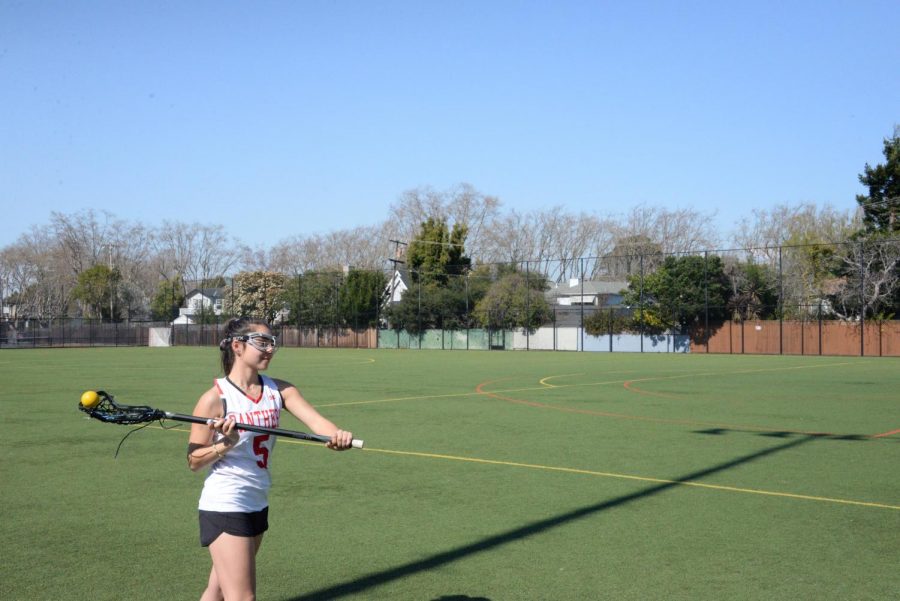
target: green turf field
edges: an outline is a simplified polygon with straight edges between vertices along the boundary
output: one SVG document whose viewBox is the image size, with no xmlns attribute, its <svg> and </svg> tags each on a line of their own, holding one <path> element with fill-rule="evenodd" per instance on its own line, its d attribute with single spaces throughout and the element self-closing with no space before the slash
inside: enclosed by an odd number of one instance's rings
<svg viewBox="0 0 900 601">
<path fill-rule="evenodd" d="M 652 355 L 587 353 L 282 349 L 270 373 L 294 382 L 323 413 L 366 440 L 366 450 L 334 453 L 319 445 L 280 440 L 274 455 L 270 526 L 258 559 L 260 600 L 365 599 L 418 600 L 555 600 L 896 599 L 900 588 L 900 362 L 893 358 Z M 203 477 L 186 468 L 187 425 L 151 426 L 128 437 L 115 460 L 116 445 L 131 428 L 85 419 L 75 406 L 83 389 L 106 389 L 120 401 L 189 413 L 197 397 L 218 374 L 216 350 L 208 348 L 0 350 L 2 449 L 0 599 L 147 600 L 200 598 L 211 561 L 197 542 L 196 504 Z M 281 427 L 302 428 L 288 415 Z"/>
</svg>

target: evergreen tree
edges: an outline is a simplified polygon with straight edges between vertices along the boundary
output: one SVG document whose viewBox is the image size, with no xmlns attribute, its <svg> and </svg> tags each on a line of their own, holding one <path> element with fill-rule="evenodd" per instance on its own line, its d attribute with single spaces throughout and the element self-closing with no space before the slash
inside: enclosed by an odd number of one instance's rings
<svg viewBox="0 0 900 601">
<path fill-rule="evenodd" d="M 172 279 L 163 281 L 159 283 L 156 293 L 151 301 L 151 318 L 155 320 L 166 321 L 174 320 L 178 315 L 178 308 L 184 304 L 184 285 L 180 276 L 177 276 Z"/>
<path fill-rule="evenodd" d="M 728 317 L 728 303 L 730 299 L 729 282 L 724 273 L 722 260 L 719 256 L 711 255 L 707 257 L 701 256 L 666 257 L 661 266 L 641 280 L 640 275 L 628 276 L 629 286 L 623 298 L 623 303 L 632 307 L 636 327 L 649 332 L 660 332 L 673 328 L 684 330 L 692 325 L 704 323 L 707 316 L 711 322 L 722 321 Z"/>
<path fill-rule="evenodd" d="M 900 233 L 900 126 L 897 126 L 892 137 L 883 140 L 883 150 L 885 163 L 872 167 L 866 163 L 863 173 L 859 175 L 859 181 L 868 188 L 868 195 L 857 195 L 856 199 L 863 211 L 864 224 L 868 233 L 880 232 L 893 236 Z"/>
<path fill-rule="evenodd" d="M 430 328 L 456 329 L 469 326 L 467 310 L 474 306 L 475 300 L 471 297 L 466 276 L 471 267 L 471 260 L 465 256 L 465 241 L 468 228 L 456 223 L 450 231 L 443 219 L 428 218 L 422 225 L 422 230 L 410 244 L 407 253 L 407 264 L 410 268 L 411 278 L 410 286 L 399 303 L 387 309 L 385 315 L 393 328 L 416 332 Z"/>
<path fill-rule="evenodd" d="M 106 319 L 116 319 L 121 308 L 117 303 L 117 291 L 118 285 L 121 280 L 121 274 L 117 268 L 110 268 L 105 265 L 98 264 L 78 274 L 77 284 L 72 292 L 72 297 L 85 304 L 87 317 L 100 317 Z"/>
</svg>

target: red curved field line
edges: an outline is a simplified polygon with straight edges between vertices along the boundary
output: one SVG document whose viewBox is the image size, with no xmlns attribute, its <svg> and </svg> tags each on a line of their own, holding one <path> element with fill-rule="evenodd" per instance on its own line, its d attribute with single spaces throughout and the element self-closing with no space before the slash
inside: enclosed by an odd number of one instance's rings
<svg viewBox="0 0 900 601">
<path fill-rule="evenodd" d="M 900 429 L 896 429 L 891 431 L 885 432 L 880 434 L 872 435 L 871 438 L 882 438 L 891 436 L 895 434 L 900 434 Z"/>
<path fill-rule="evenodd" d="M 600 411 L 559 406 L 506 396 L 501 394 L 484 390 L 487 385 L 514 378 L 501 379 L 485 381 L 476 386 L 475 391 L 479 394 L 502 401 L 538 408 L 570 413 L 650 422 L 694 426 L 715 427 L 719 428 L 765 432 L 785 432 L 808 435 L 829 436 L 831 433 L 813 432 L 785 429 L 766 428 L 762 427 L 676 419 L 659 418 Z"/>
</svg>

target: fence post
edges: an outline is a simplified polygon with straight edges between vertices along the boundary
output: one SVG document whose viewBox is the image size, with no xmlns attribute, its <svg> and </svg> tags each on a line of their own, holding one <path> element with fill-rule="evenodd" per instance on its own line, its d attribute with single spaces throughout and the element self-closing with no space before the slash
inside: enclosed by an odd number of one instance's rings
<svg viewBox="0 0 900 601">
<path fill-rule="evenodd" d="M 782 258 L 783 246 L 779 246 L 778 260 L 779 266 L 779 286 L 780 290 L 779 295 L 779 354 L 784 355 L 783 346 L 783 325 L 784 303 L 784 291 L 783 268 Z"/>
<path fill-rule="evenodd" d="M 471 321 L 470 317 L 469 304 L 469 270 L 467 270 L 465 276 L 465 313 L 466 335 L 466 350 L 469 350 L 469 338 Z"/>
<path fill-rule="evenodd" d="M 581 287 L 580 292 L 581 296 L 580 301 L 580 346 L 579 350 L 584 351 L 584 258 L 580 257 L 580 275 Z"/>
<path fill-rule="evenodd" d="M 864 334 L 865 314 L 865 273 L 863 257 L 863 244 L 861 240 L 858 245 L 859 251 L 858 257 L 860 268 L 860 356 L 865 356 L 864 344 L 865 332 Z"/>
<path fill-rule="evenodd" d="M 804 310 L 800 316 L 801 350 L 801 356 L 805 356 L 805 330 L 804 328 L 806 312 L 805 309 L 808 309 L 808 306 L 804 305 Z"/>
<path fill-rule="evenodd" d="M 417 285 L 418 304 L 417 307 L 417 330 L 418 350 L 421 350 L 422 342 L 422 327 L 421 304 L 421 296 L 422 280 L 421 275 L 419 275 Z"/>
<path fill-rule="evenodd" d="M 301 338 L 303 338 L 303 279 L 298 272 L 297 277 L 297 347 L 299 348 L 302 343 Z"/>
<path fill-rule="evenodd" d="M 640 280 L 639 303 L 640 326 L 639 330 L 640 338 L 640 352 L 644 353 L 644 333 L 643 310 L 643 302 L 644 304 L 643 295 L 644 271 L 643 267 L 644 255 L 640 254 Z"/>
<path fill-rule="evenodd" d="M 741 353 L 742 355 L 746 354 L 745 347 L 745 321 L 743 316 L 741 316 L 741 330 L 740 328 L 741 334 Z"/>
<path fill-rule="evenodd" d="M 823 353 L 822 345 L 823 341 L 823 332 L 822 309 L 822 299 L 819 300 L 818 315 L 818 353 L 821 356 Z"/>
<path fill-rule="evenodd" d="M 526 341 L 526 351 L 530 349 L 530 297 L 531 293 L 530 282 L 529 263 L 526 259 L 525 263 L 526 269 L 526 284 L 525 286 L 526 302 L 525 331 Z"/>
<path fill-rule="evenodd" d="M 734 320 L 733 318 L 729 320 L 729 354 L 734 354 L 733 343 L 733 326 Z M 709 354 L 708 345 L 707 347 L 707 354 Z"/>
<path fill-rule="evenodd" d="M 610 315 L 609 326 L 609 350 L 612 354 L 613 350 L 613 340 L 614 318 L 614 310 L 611 306 L 609 310 Z"/>
<path fill-rule="evenodd" d="M 558 352 L 559 348 L 556 339 L 557 334 L 556 327 L 556 306 L 553 309 L 553 350 Z"/>
<path fill-rule="evenodd" d="M 709 354 L 709 311 L 708 268 L 708 251 L 704 251 L 704 285 L 705 305 L 704 309 L 705 315 L 704 334 L 706 350 L 706 353 Z"/>
</svg>

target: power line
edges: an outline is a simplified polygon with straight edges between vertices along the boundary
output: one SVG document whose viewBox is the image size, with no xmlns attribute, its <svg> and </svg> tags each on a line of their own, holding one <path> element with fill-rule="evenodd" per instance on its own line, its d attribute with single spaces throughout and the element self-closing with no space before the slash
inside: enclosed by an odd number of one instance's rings
<svg viewBox="0 0 900 601">
<path fill-rule="evenodd" d="M 457 247 L 464 247 L 464 243 L 442 242 L 433 241 L 425 240 L 420 240 L 416 239 L 410 244 L 424 244 L 444 246 Z M 390 240 L 390 242 L 394 242 L 408 246 L 408 243 L 399 242 L 395 240 Z"/>
<path fill-rule="evenodd" d="M 863 208 L 875 206 L 886 205 L 890 203 L 900 203 L 900 197 L 894 196 L 895 197 L 890 197 L 879 200 L 864 200 L 860 206 Z"/>
</svg>

